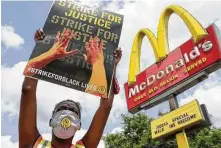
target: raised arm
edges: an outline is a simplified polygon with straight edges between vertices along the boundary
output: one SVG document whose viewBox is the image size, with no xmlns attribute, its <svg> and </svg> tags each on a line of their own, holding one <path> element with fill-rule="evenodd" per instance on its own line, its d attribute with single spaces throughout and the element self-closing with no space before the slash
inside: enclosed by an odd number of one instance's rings
<svg viewBox="0 0 221 148">
<path fill-rule="evenodd" d="M 114 76 L 113 82 L 112 84 L 110 97 L 108 99 L 106 98 L 101 98 L 100 103 L 100 105 L 96 112 L 94 116 L 91 124 L 89 128 L 89 129 L 85 135 L 82 140 L 86 148 L 97 148 L 98 145 L 102 136 L 103 132 L 109 116 L 112 106 L 116 87 L 114 87 L 117 82 L 116 81 L 116 77 Z M 115 52 L 115 63 L 116 67 L 121 58 L 121 56 L 122 54 L 120 49 Z M 115 67 L 114 70 L 114 74 L 115 76 L 116 69 Z"/>
<path fill-rule="evenodd" d="M 99 44 L 99 38 L 97 37 L 93 38 L 90 38 L 89 43 L 88 41 L 85 45 L 87 55 L 84 55 L 86 60 L 92 65 L 92 73 L 89 81 L 88 84 L 94 86 L 103 86 L 103 90 L 104 92 L 102 95 L 102 97 L 107 98 L 107 85 L 106 74 L 104 64 L 103 46 L 103 42 L 102 40 Z M 97 95 L 99 95 L 100 97 L 100 93 L 96 90 L 88 88 L 86 88 L 85 92 Z"/>
<path fill-rule="evenodd" d="M 22 92 L 20 104 L 19 124 L 19 146 L 20 148 L 27 147 L 31 147 L 34 143 L 37 138 L 40 135 L 37 128 L 36 117 L 37 108 L 36 95 L 37 80 L 30 78 L 25 77 L 22 88 Z"/>
<path fill-rule="evenodd" d="M 37 138 L 40 135 L 37 128 L 37 120 L 36 122 L 37 114 L 36 116 L 37 110 L 36 91 L 38 80 L 26 77 L 25 78 L 22 87 L 22 91 L 20 104 L 19 121 L 19 146 L 20 148 L 27 147 L 31 147 L 34 143 Z M 41 40 L 44 38 L 44 34 L 38 30 L 35 34 L 35 41 L 40 40 Z"/>
</svg>

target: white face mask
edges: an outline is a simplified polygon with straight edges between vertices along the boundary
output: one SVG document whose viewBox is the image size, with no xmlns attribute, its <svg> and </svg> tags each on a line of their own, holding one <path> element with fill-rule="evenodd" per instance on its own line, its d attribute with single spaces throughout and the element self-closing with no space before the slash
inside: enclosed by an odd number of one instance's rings
<svg viewBox="0 0 221 148">
<path fill-rule="evenodd" d="M 53 116 L 51 122 L 51 127 L 53 128 L 53 132 L 55 135 L 57 137 L 61 139 L 67 139 L 73 136 L 77 130 L 80 130 L 80 120 L 77 114 L 71 111 L 67 110 L 63 110 L 56 112 Z"/>
</svg>

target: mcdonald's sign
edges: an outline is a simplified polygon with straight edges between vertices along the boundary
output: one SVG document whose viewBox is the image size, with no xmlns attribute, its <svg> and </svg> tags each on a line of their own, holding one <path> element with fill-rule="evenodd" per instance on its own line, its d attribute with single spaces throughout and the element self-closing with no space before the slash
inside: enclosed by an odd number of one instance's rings
<svg viewBox="0 0 221 148">
<path fill-rule="evenodd" d="M 190 13 L 180 6 L 175 5 L 171 5 L 164 10 L 159 20 L 157 37 L 148 29 L 141 29 L 136 35 L 133 43 L 130 60 L 128 82 L 124 84 L 126 99 L 129 112 L 134 113 L 142 109 L 147 109 L 163 101 L 167 100 L 170 94 L 178 94 L 193 86 L 208 77 L 208 75 L 221 67 L 221 38 L 217 27 L 213 24 L 204 29 L 201 25 Z M 169 53 L 168 38 L 168 25 L 169 17 L 174 13 L 181 17 L 185 24 L 188 28 L 192 35 L 192 38 Z M 145 36 L 148 38 L 152 46 L 156 59 L 156 63 L 148 67 L 144 71 L 140 72 L 140 63 L 141 47 L 142 41 Z"/>
</svg>

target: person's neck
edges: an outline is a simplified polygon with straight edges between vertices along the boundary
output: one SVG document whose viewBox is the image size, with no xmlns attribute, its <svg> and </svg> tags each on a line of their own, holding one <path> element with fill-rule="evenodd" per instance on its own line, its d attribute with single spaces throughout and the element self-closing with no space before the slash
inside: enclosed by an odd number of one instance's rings
<svg viewBox="0 0 221 148">
<path fill-rule="evenodd" d="M 54 148 L 62 148 L 60 147 L 65 148 L 70 148 L 72 144 L 73 137 L 72 137 L 68 139 L 60 139 L 53 135 L 52 137 L 51 146 Z"/>
</svg>

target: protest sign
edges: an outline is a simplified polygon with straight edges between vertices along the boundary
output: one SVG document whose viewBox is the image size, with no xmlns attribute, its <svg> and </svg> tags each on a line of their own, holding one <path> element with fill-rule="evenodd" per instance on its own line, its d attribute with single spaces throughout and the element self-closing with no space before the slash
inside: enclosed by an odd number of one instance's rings
<svg viewBox="0 0 221 148">
<path fill-rule="evenodd" d="M 54 2 L 50 11 L 43 29 L 46 34 L 45 39 L 37 42 L 31 55 L 24 72 L 24 75 L 30 77 L 43 80 L 60 85 L 71 88 L 105 98 L 109 96 L 111 83 L 112 82 L 114 66 L 114 56 L 113 52 L 117 49 L 120 37 L 123 21 L 123 16 L 115 13 L 103 10 L 99 8 L 93 8 L 85 6 L 75 2 L 61 0 L 63 1 L 54 1 Z"/>
</svg>

